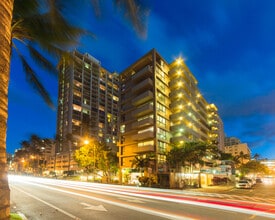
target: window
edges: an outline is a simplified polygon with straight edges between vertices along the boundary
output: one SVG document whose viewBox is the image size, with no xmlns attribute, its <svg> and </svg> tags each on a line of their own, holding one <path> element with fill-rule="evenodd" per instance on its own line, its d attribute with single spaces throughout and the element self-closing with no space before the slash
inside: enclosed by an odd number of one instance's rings
<svg viewBox="0 0 275 220">
<path fill-rule="evenodd" d="M 80 107 L 82 106 L 74 105 L 73 106 L 73 110 L 80 111 L 81 111 L 82 108 Z"/>
<path fill-rule="evenodd" d="M 157 118 L 157 125 L 160 126 L 164 126 L 165 128 L 166 124 L 166 119 L 163 117 L 158 115 Z"/>
<path fill-rule="evenodd" d="M 167 143 L 159 141 L 158 142 L 158 151 L 161 153 L 165 153 L 167 150 Z"/>
<path fill-rule="evenodd" d="M 121 133 L 124 133 L 125 131 L 125 125 L 121 125 L 120 130 Z"/>
<path fill-rule="evenodd" d="M 166 107 L 158 102 L 157 103 L 157 111 L 161 112 L 166 113 Z"/>
<path fill-rule="evenodd" d="M 84 66 L 86 69 L 90 69 L 90 64 L 89 64 L 85 62 L 84 61 Z"/>
</svg>

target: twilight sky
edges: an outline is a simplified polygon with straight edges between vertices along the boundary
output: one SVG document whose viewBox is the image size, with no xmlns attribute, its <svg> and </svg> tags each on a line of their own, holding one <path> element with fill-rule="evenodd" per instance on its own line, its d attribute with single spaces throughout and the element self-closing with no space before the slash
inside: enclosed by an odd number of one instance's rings
<svg viewBox="0 0 275 220">
<path fill-rule="evenodd" d="M 254 0 L 199 0 L 195 1 L 181 0 L 170 0 L 168 1 L 150 1 L 148 6 L 150 10 L 146 37 L 139 37 L 117 11 L 112 8 L 110 4 L 102 8 L 102 16 L 98 19 L 87 12 L 92 9 L 85 6 L 76 9 L 82 12 L 74 18 L 76 24 L 83 26 L 89 25 L 91 31 L 96 35 L 96 39 L 83 37 L 79 48 L 80 52 L 88 52 L 102 62 L 102 66 L 112 72 L 117 71 L 119 73 L 154 47 L 162 56 L 169 63 L 178 56 L 182 56 L 193 74 L 198 80 L 198 86 L 202 94 L 209 103 L 215 103 L 223 120 L 226 136 L 234 136 L 248 144 L 253 154 L 258 153 L 263 158 L 275 159 L 275 35 L 275 1 L 271 0 L 258 1 Z M 16 57 L 13 57 L 11 67 L 11 76 L 9 92 L 9 110 L 7 144 L 8 152 L 13 153 L 15 148 L 20 148 L 20 142 L 29 139 L 30 134 L 36 134 L 43 138 L 53 138 L 56 133 L 56 112 L 47 107 L 40 96 L 34 93 L 30 85 L 26 83 L 24 75 Z M 40 77 L 56 103 L 57 97 L 57 79 L 42 72 Z"/>
</svg>

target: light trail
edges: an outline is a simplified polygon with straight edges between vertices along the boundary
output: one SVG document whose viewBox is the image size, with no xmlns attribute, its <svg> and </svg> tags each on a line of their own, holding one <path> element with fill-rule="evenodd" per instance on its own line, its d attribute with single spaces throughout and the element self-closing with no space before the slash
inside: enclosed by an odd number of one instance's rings
<svg viewBox="0 0 275 220">
<path fill-rule="evenodd" d="M 190 218 L 182 215 L 178 215 L 170 213 L 165 212 L 160 210 L 154 210 L 154 209 L 137 206 L 131 205 L 128 203 L 116 202 L 109 200 L 107 200 L 96 197 L 69 191 L 64 190 L 44 185 L 42 185 L 38 183 L 30 182 L 30 179 L 26 180 L 25 178 L 20 178 L 20 182 L 45 188 L 56 191 L 73 195 L 81 197 L 98 201 L 112 205 L 124 208 L 129 209 L 147 214 L 164 218 L 176 220 L 195 220 L 195 218 Z"/>
<path fill-rule="evenodd" d="M 221 199 L 197 198 L 189 196 L 185 196 L 165 193 L 163 193 L 159 189 L 157 193 L 147 190 L 136 188 L 136 190 L 133 190 L 133 187 L 125 187 L 120 186 L 89 183 L 59 180 L 55 181 L 57 180 L 39 178 L 35 178 L 35 182 L 52 185 L 53 186 L 60 186 L 71 189 L 91 192 L 99 194 L 107 194 L 112 193 L 124 195 L 144 198 L 165 201 L 174 202 L 184 204 L 194 205 L 209 208 L 224 210 L 265 217 L 275 218 L 275 205 L 272 205 L 260 203 L 239 201 L 232 200 L 222 201 Z M 24 178 L 23 176 L 22 181 L 29 183 L 30 177 Z M 56 188 L 53 189 L 57 190 Z"/>
</svg>

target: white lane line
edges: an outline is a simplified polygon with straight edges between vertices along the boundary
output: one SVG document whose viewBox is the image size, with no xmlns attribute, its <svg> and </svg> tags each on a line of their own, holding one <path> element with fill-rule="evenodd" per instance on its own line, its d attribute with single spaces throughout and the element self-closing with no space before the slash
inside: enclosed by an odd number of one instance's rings
<svg viewBox="0 0 275 220">
<path fill-rule="evenodd" d="M 55 206 L 54 205 L 47 202 L 35 196 L 30 194 L 30 193 L 24 191 L 14 186 L 11 187 L 13 188 L 35 199 L 51 207 L 68 216 L 72 218 L 73 219 L 81 220 L 81 219 L 75 216 L 74 215 L 67 212 L 66 211 L 59 208 Z"/>
<path fill-rule="evenodd" d="M 142 207 L 138 207 L 133 205 L 127 204 L 127 206 L 126 207 L 124 203 L 120 203 L 109 200 L 102 199 L 100 198 L 77 193 L 56 188 L 48 186 L 30 182 L 26 181 L 20 181 L 27 184 L 34 185 L 52 190 L 53 190 L 69 194 L 73 195 L 90 199 L 98 201 L 112 205 L 124 208 L 125 210 L 125 208 L 139 212 L 143 212 L 143 213 L 155 216 L 163 217 L 164 218 L 174 220 L 194 220 L 194 218 L 187 217 L 185 216 L 167 213 L 160 210 L 153 210 L 149 208 Z"/>
</svg>

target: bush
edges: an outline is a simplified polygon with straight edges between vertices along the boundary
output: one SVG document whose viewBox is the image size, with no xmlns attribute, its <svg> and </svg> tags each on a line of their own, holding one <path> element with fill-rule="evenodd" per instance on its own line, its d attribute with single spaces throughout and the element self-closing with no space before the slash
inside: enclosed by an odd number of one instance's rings
<svg viewBox="0 0 275 220">
<path fill-rule="evenodd" d="M 149 186 L 156 185 L 157 183 L 157 181 L 155 177 L 151 177 L 141 176 L 143 177 L 139 177 L 138 179 L 142 187 L 143 186 Z"/>
</svg>

